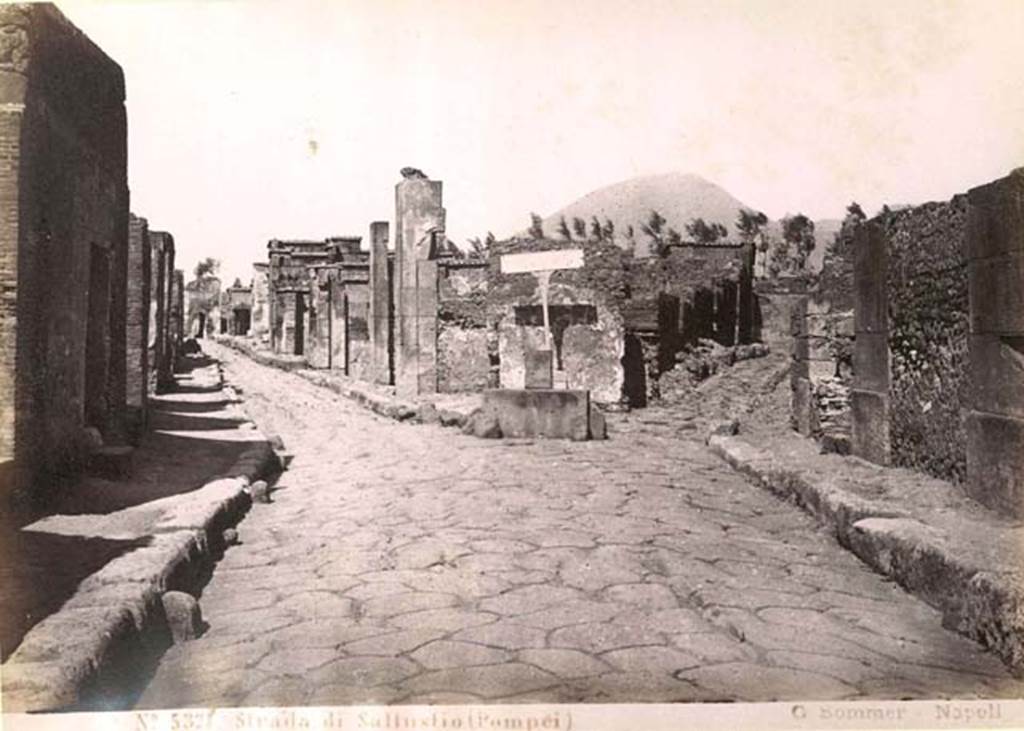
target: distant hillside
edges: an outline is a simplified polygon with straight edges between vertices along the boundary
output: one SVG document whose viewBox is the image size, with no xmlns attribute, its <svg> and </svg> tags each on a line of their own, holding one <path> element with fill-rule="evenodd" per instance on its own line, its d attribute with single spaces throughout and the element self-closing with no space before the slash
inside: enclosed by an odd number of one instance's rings
<svg viewBox="0 0 1024 731">
<path fill-rule="evenodd" d="M 647 221 L 651 210 L 656 210 L 667 219 L 666 227 L 673 227 L 685 236 L 685 225 L 694 218 L 702 218 L 706 221 L 720 223 L 728 229 L 730 238 L 736 238 L 735 222 L 740 209 L 752 207 L 736 198 L 719 186 L 697 175 L 684 173 L 671 173 L 634 178 L 597 189 L 544 218 L 544 231 L 551 236 L 555 236 L 560 219 L 563 215 L 570 224 L 575 216 L 589 222 L 594 215 L 601 220 L 612 219 L 617 233 L 622 234 L 632 225 L 639 243 L 638 254 L 646 255 L 646 238 L 641 231 L 641 225 Z M 823 250 L 839 226 L 839 221 L 823 220 L 816 223 L 817 246 L 811 257 L 811 264 L 814 269 L 820 269 Z M 781 230 L 775 221 L 768 226 L 772 233 L 779 234 Z"/>
</svg>

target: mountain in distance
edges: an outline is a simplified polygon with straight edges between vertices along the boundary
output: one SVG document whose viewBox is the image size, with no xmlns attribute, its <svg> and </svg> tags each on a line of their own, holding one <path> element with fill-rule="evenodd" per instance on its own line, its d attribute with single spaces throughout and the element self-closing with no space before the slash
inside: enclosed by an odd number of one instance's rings
<svg viewBox="0 0 1024 731">
<path fill-rule="evenodd" d="M 563 215 L 570 226 L 574 217 L 583 218 L 589 224 L 594 215 L 603 223 L 607 219 L 613 221 L 617 235 L 623 235 L 630 224 L 634 227 L 639 256 L 645 254 L 647 237 L 642 233 L 641 225 L 647 222 L 652 209 L 657 211 L 668 220 L 665 226 L 675 228 L 685 237 L 685 225 L 695 218 L 702 218 L 709 223 L 718 222 L 728 229 L 730 239 L 738 239 L 735 225 L 739 209 L 755 209 L 741 201 L 719 186 L 695 174 L 676 172 L 633 178 L 597 189 L 544 218 L 543 223 L 545 234 L 556 237 L 560 219 Z M 840 224 L 839 220 L 826 219 L 815 222 L 816 246 L 812 254 L 810 263 L 812 270 L 820 269 L 824 248 L 832 239 Z M 779 222 L 771 221 L 767 231 L 776 236 L 782 236 Z"/>
</svg>

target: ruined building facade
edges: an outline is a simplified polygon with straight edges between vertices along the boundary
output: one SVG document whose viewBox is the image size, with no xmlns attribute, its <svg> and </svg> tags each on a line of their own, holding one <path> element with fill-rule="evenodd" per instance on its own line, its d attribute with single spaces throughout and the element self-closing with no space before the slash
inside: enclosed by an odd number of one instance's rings
<svg viewBox="0 0 1024 731">
<path fill-rule="evenodd" d="M 252 312 L 253 292 L 252 287 L 244 287 L 237 279 L 234 284 L 221 293 L 220 312 L 221 312 L 220 327 L 220 333 L 242 336 L 249 335 L 252 325 Z"/>
<path fill-rule="evenodd" d="M 4 42 L 0 49 L 0 142 L 4 163 L 0 178 L 0 203 L 4 208 L 0 230 L 0 457 L 6 486 L 38 484 L 81 463 L 88 448 L 87 426 L 97 429 L 106 441 L 116 442 L 124 438 L 127 385 L 126 315 L 128 255 L 128 203 L 124 77 L 120 68 L 50 5 L 0 5 L 0 28 Z"/>
<path fill-rule="evenodd" d="M 821 388 L 841 379 L 849 388 L 847 414 L 851 453 L 877 463 L 907 468 L 962 485 L 966 493 L 988 507 L 1016 517 L 1024 515 L 1024 304 L 1024 169 L 944 201 L 879 214 L 852 227 L 851 243 L 838 238 L 835 267 L 826 267 L 817 291 L 807 298 L 795 318 L 793 401 L 795 424 L 805 434 L 822 437 Z"/>
<path fill-rule="evenodd" d="M 727 346 L 750 342 L 759 335 L 753 291 L 753 248 L 746 245 L 699 246 L 692 244 L 666 247 L 663 256 L 641 259 L 615 242 L 515 238 L 494 244 L 486 259 L 457 257 L 446 237 L 442 182 L 411 174 L 396 185 L 394 245 L 389 248 L 389 223 L 371 223 L 367 251 L 362 250 L 360 237 L 313 240 L 271 240 L 267 265 L 255 265 L 252 310 L 260 310 L 261 288 L 256 284 L 266 271 L 266 307 L 271 349 L 282 355 L 299 356 L 311 367 L 336 369 L 356 378 L 394 386 L 400 395 L 411 397 L 442 392 L 472 392 L 491 387 L 522 388 L 530 384 L 530 358 L 548 346 L 538 281 L 532 274 L 502 274 L 502 255 L 563 249 L 582 249 L 582 268 L 553 273 L 549 292 L 554 370 L 561 386 L 589 390 L 596 403 L 641 405 L 658 394 L 658 378 L 675 367 L 680 352 L 706 339 Z"/>
</svg>

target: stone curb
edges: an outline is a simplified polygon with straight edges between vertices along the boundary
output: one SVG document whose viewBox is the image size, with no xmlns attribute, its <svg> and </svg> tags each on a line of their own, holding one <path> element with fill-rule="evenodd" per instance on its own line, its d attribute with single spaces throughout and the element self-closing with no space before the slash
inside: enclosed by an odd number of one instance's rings
<svg viewBox="0 0 1024 731">
<path fill-rule="evenodd" d="M 943 613 L 943 626 L 961 633 L 997 653 L 1015 676 L 1024 677 L 1024 584 L 1021 575 L 999 571 L 970 558 L 957 549 L 956 541 L 942 531 L 915 519 L 909 512 L 853 494 L 840 486 L 841 480 L 816 475 L 810 470 L 788 465 L 771 453 L 754 447 L 737 436 L 711 435 L 708 441 L 709 449 L 755 483 L 795 503 L 831 529 L 840 544 L 878 572 L 894 579 L 897 583 Z"/>
<path fill-rule="evenodd" d="M 450 408 L 440 408 L 430 401 L 408 401 L 392 396 L 381 394 L 354 384 L 346 384 L 327 378 L 317 371 L 308 368 L 308 364 L 283 357 L 262 352 L 237 339 L 219 336 L 214 338 L 216 342 L 239 352 L 259 364 L 288 371 L 320 387 L 326 388 L 380 415 L 399 421 L 417 421 L 421 423 L 437 423 L 446 427 L 462 427 L 468 417 L 468 412 Z"/>
<path fill-rule="evenodd" d="M 30 629 L 17 649 L 0 668 L 3 712 L 38 712 L 100 708 L 103 701 L 122 690 L 124 681 L 138 676 L 138 667 L 167 648 L 171 637 L 160 598 L 166 590 L 193 591 L 212 569 L 215 553 L 223 548 L 222 530 L 238 522 L 252 503 L 246 489 L 252 482 L 276 471 L 281 466 L 276 454 L 265 439 L 246 449 L 224 475 L 216 476 L 171 509 L 158 522 L 148 545 L 116 558 L 83 581 L 63 607 Z"/>
</svg>

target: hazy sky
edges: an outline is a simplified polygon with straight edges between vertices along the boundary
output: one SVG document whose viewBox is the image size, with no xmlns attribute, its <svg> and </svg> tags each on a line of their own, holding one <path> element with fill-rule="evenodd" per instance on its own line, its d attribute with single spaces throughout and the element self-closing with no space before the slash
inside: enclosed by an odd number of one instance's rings
<svg viewBox="0 0 1024 731">
<path fill-rule="evenodd" d="M 492 229 L 499 237 L 526 227 L 530 211 L 547 214 L 591 190 L 629 177 L 677 170 L 701 174 L 772 217 L 799 210 L 815 217 L 838 217 L 851 199 L 873 212 L 883 204 L 941 199 L 1024 165 L 1024 2 L 785 1 L 443 0 L 136 2 L 60 2 L 65 13 L 123 67 L 126 77 L 132 210 L 175 235 L 180 267 L 190 270 L 202 255 L 223 259 L 222 277 L 250 279 L 252 261 L 264 259 L 267 239 L 367 233 L 369 222 L 393 218 L 393 187 L 403 166 L 415 166 L 444 182 L 449 236 L 458 243 Z"/>
</svg>

